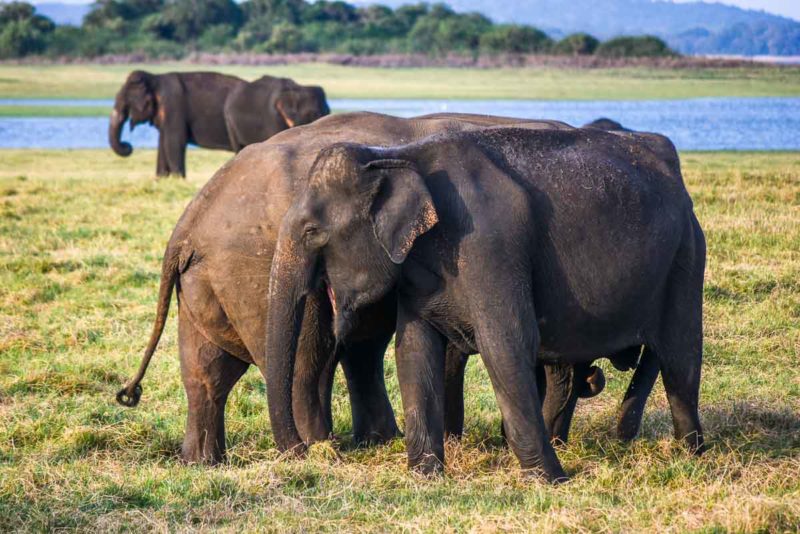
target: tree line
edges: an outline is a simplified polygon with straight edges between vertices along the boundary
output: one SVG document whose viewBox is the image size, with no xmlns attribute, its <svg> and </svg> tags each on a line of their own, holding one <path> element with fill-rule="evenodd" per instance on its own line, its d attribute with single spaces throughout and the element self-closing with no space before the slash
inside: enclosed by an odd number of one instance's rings
<svg viewBox="0 0 800 534">
<path fill-rule="evenodd" d="M 677 55 L 661 40 L 652 36 L 619 37 L 603 42 L 588 34 L 578 32 L 556 41 L 539 29 L 528 25 L 496 24 L 480 13 L 457 13 L 444 4 L 417 3 L 392 9 L 381 5 L 358 7 L 342 1 L 270 0 L 246 0 L 240 3 L 230 0 L 98 0 L 85 17 L 80 27 L 56 25 L 48 18 L 36 13 L 35 6 L 22 2 L 6 3 L 0 9 L 0 58 L 16 58 L 31 55 L 93 57 L 109 54 L 143 53 L 151 57 L 181 57 L 192 51 L 281 53 L 326 52 L 360 55 L 421 53 L 435 56 L 453 53 L 473 55 L 511 53 L 526 54 L 600 55 L 606 57 L 645 57 Z"/>
</svg>

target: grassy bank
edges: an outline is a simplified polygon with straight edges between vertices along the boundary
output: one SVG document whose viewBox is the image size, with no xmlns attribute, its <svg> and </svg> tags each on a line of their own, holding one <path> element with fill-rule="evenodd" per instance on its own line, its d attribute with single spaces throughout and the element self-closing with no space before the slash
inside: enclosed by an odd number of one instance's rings
<svg viewBox="0 0 800 534">
<path fill-rule="evenodd" d="M 706 345 L 701 412 L 711 450 L 699 460 L 689 456 L 671 438 L 671 422 L 662 386 L 657 386 L 646 411 L 642 436 L 628 447 L 613 439 L 616 410 L 630 375 L 605 367 L 610 386 L 601 396 L 579 404 L 570 444 L 558 452 L 573 481 L 557 488 L 522 480 L 514 457 L 501 445 L 498 414 L 484 368 L 475 357 L 468 367 L 465 441 L 447 448 L 447 476 L 429 481 L 407 473 L 403 441 L 365 450 L 348 449 L 349 409 L 339 376 L 335 396 L 335 431 L 343 436 L 343 446 L 315 445 L 307 461 L 282 460 L 273 449 L 262 379 L 252 369 L 234 390 L 227 415 L 230 462 L 218 468 L 186 467 L 177 460 L 187 407 L 179 377 L 174 312 L 144 384 L 143 404 L 132 410 L 117 406 L 112 394 L 135 370 L 152 324 L 163 246 L 178 216 L 195 191 L 229 155 L 200 150 L 189 153 L 189 181 L 152 179 L 155 152 L 138 149 L 130 159 L 117 158 L 108 151 L 20 151 L 0 151 L 0 378 L 0 530 L 178 530 L 212 528 L 228 530 L 394 530 L 665 531 L 794 531 L 800 523 L 800 270 L 800 153 L 684 153 L 685 175 L 709 243 L 706 295 Z M 399 396 L 391 353 L 387 359 L 388 388 L 399 414 Z"/>
<path fill-rule="evenodd" d="M 266 73 L 278 76 L 288 76 L 300 82 L 322 85 L 330 98 L 446 98 L 469 99 L 609 99 L 665 99 L 722 96 L 800 96 L 800 68 L 783 69 L 763 67 L 714 69 L 656 69 L 650 68 L 586 69 L 524 68 L 477 69 L 427 68 L 386 69 L 316 64 L 265 67 L 168 64 L 157 65 L 0 65 L 0 98 L 112 98 L 130 70 L 140 68 L 160 72 L 179 70 L 211 70 L 229 73 L 248 79 L 254 79 Z"/>
</svg>

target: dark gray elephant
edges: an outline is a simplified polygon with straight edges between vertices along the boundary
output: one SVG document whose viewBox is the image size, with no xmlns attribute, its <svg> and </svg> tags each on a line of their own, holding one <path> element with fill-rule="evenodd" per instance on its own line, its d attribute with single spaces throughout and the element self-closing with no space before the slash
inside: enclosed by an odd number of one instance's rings
<svg viewBox="0 0 800 534">
<path fill-rule="evenodd" d="M 121 141 L 121 130 L 128 119 L 132 129 L 140 123 L 150 123 L 159 130 L 157 165 L 156 173 L 159 177 L 174 174 L 185 176 L 186 170 L 185 158 L 187 145 L 191 143 L 206 148 L 230 150 L 231 146 L 225 122 L 223 107 L 228 94 L 237 86 L 246 82 L 237 77 L 209 72 L 168 73 L 158 75 L 138 70 L 131 73 L 117 94 L 109 125 L 109 144 L 117 155 L 127 156 L 132 153 L 131 144 Z"/>
<path fill-rule="evenodd" d="M 536 363 L 587 363 L 600 354 L 614 354 L 644 345 L 645 357 L 658 363 L 672 412 L 675 432 L 697 454 L 704 449 L 698 407 L 702 351 L 702 295 L 706 243 L 681 176 L 646 144 L 634 138 L 592 129 L 530 130 L 510 127 L 444 134 L 408 145 L 388 149 L 355 144 L 337 144 L 322 150 L 309 170 L 307 186 L 293 200 L 281 223 L 271 270 L 266 332 L 266 381 L 274 440 L 283 451 L 304 449 L 291 412 L 294 360 L 308 297 L 325 290 L 332 307 L 334 336 L 345 346 L 362 312 L 391 294 L 397 294 L 397 370 L 404 408 L 409 466 L 428 474 L 443 469 L 446 353 L 449 344 L 463 353 L 481 353 L 501 408 L 507 440 L 524 468 L 555 482 L 566 478 L 545 429 L 535 371 Z"/>
<path fill-rule="evenodd" d="M 186 72 L 158 74 L 137 70 L 131 73 L 117 94 L 109 125 L 109 144 L 117 155 L 127 156 L 132 153 L 131 144 L 121 141 L 121 132 L 126 121 L 130 121 L 131 130 L 140 123 L 149 123 L 159 130 L 157 165 L 157 176 L 175 175 L 186 176 L 186 149 L 189 143 L 205 148 L 238 151 L 244 146 L 263 141 L 272 135 L 289 127 L 308 123 L 329 112 L 321 88 L 299 86 L 290 80 L 282 79 L 273 84 L 265 77 L 251 84 L 234 76 L 210 72 Z"/>
<path fill-rule="evenodd" d="M 237 152 L 249 144 L 263 141 L 282 131 L 292 127 L 310 123 L 330 113 L 325 94 L 321 87 L 300 85 L 290 79 L 264 76 L 257 80 L 240 85 L 232 91 L 225 102 L 225 117 L 232 148 Z"/>
</svg>

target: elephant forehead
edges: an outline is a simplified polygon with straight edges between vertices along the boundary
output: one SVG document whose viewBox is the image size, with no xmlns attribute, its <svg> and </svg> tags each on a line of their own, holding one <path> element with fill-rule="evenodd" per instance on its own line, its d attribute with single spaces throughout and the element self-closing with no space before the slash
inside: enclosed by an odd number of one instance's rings
<svg viewBox="0 0 800 534">
<path fill-rule="evenodd" d="M 357 183 L 360 167 L 355 151 L 347 146 L 336 145 L 321 151 L 311 170 L 309 184 L 313 189 L 320 189 L 336 185 L 340 186 Z"/>
</svg>

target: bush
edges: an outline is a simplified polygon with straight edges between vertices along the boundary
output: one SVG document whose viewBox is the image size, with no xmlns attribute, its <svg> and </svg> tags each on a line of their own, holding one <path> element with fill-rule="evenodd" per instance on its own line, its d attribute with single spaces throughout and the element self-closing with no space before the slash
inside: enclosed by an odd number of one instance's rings
<svg viewBox="0 0 800 534">
<path fill-rule="evenodd" d="M 258 48 L 262 51 L 270 53 L 294 53 L 310 51 L 314 51 L 313 46 L 305 41 L 303 34 L 299 28 L 291 24 L 285 23 L 281 23 L 273 28 L 271 35 L 269 40 Z"/>
<path fill-rule="evenodd" d="M 553 43 L 552 39 L 543 32 L 535 28 L 516 25 L 501 25 L 493 27 L 481 36 L 480 46 L 482 50 L 492 53 L 535 53 L 548 51 Z"/>
<path fill-rule="evenodd" d="M 675 51 L 671 50 L 663 40 L 653 36 L 626 36 L 622 37 L 618 37 L 602 43 L 597 47 L 596 54 L 605 57 L 666 57 L 678 55 Z"/>
<path fill-rule="evenodd" d="M 0 7 L 0 58 L 16 58 L 43 52 L 47 43 L 47 36 L 54 31 L 55 25 L 49 18 L 36 14 L 33 6 L 20 2 L 11 2 Z"/>
<path fill-rule="evenodd" d="M 589 55 L 594 54 L 600 43 L 598 39 L 586 33 L 575 33 L 567 36 L 555 44 L 552 50 L 554 54 L 569 55 Z"/>
</svg>

